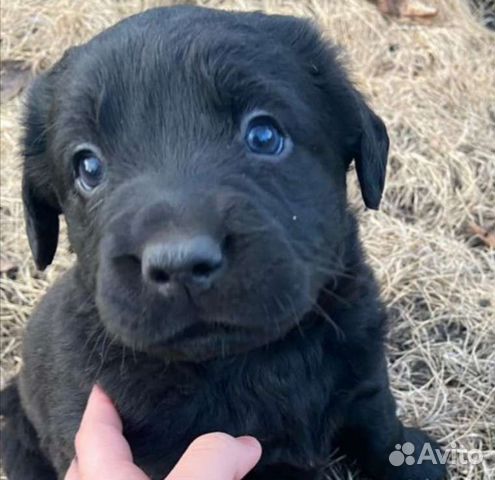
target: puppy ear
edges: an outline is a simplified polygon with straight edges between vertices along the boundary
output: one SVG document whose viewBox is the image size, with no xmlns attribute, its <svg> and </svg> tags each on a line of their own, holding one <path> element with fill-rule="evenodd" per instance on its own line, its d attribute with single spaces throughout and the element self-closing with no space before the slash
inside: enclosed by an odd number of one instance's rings
<svg viewBox="0 0 495 480">
<path fill-rule="evenodd" d="M 62 210 L 53 185 L 53 167 L 50 157 L 48 145 L 48 138 L 53 119 L 54 103 L 54 98 L 60 73 L 65 69 L 69 55 L 69 50 L 58 63 L 49 71 L 37 78 L 30 89 L 28 96 L 24 121 L 23 156 L 24 157 L 22 187 L 22 195 L 28 240 L 36 265 L 40 270 L 44 270 L 53 260 L 57 247 L 59 231 L 59 216 Z"/>
<path fill-rule="evenodd" d="M 28 240 L 36 265 L 40 270 L 44 270 L 52 261 L 57 247 L 59 230 L 59 215 L 61 210 L 55 198 L 51 181 L 51 168 L 47 153 L 47 133 L 52 101 L 52 89 L 47 75 L 36 80 L 29 93 L 27 104 L 27 110 L 24 124 L 25 128 L 24 145 L 24 164 L 22 186 L 22 195 Z"/>
<path fill-rule="evenodd" d="M 37 196 L 30 183 L 24 180 L 22 190 L 27 234 L 30 246 L 37 268 L 43 270 L 52 262 L 57 248 L 59 229 L 59 216 L 60 211 L 54 208 Z"/>
<path fill-rule="evenodd" d="M 386 169 L 389 146 L 389 140 L 386 128 L 382 120 L 360 99 L 361 123 L 361 132 L 356 146 L 354 152 L 354 158 L 359 182 L 363 199 L 366 206 L 371 209 L 378 209 L 379 207 L 385 183 Z"/>
</svg>

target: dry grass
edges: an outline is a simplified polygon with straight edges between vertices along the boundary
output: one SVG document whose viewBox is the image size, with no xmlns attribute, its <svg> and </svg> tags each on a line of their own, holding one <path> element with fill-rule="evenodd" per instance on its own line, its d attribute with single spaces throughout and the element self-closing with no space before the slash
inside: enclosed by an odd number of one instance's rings
<svg viewBox="0 0 495 480">
<path fill-rule="evenodd" d="M 445 442 L 483 449 L 486 460 L 478 466 L 458 465 L 452 469 L 452 479 L 495 479 L 495 253 L 469 237 L 465 230 L 470 221 L 488 227 L 495 227 L 495 36 L 472 19 L 461 0 L 437 0 L 440 14 L 432 25 L 413 25 L 385 19 L 365 0 L 259 0 L 206 0 L 190 2 L 223 8 L 255 9 L 314 17 L 332 39 L 344 46 L 351 73 L 388 125 L 392 146 L 387 189 L 381 212 L 362 212 L 362 233 L 369 256 L 381 282 L 384 297 L 391 311 L 390 372 L 401 415 L 408 424 L 420 424 Z M 23 227 L 19 187 L 19 114 L 23 99 L 16 98 L 1 106 L 1 230 L 2 256 L 17 266 L 17 272 L 0 276 L 1 296 L 2 382 L 19 368 L 19 338 L 33 305 L 54 279 L 73 260 L 65 247 L 59 250 L 56 262 L 46 274 L 37 274 L 29 255 Z M 51 65 L 69 45 L 81 42 L 123 16 L 164 2 L 118 0 L 7 0 L 2 5 L 2 58 L 27 60 L 36 72 Z M 358 205 L 359 198 L 355 187 L 351 198 Z"/>
</svg>

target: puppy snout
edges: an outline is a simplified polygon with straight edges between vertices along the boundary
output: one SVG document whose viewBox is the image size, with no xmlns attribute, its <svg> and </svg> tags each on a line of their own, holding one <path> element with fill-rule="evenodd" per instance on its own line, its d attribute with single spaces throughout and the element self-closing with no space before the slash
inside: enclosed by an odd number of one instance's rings
<svg viewBox="0 0 495 480">
<path fill-rule="evenodd" d="M 221 244 L 208 235 L 194 235 L 194 236 L 175 238 L 147 244 L 143 250 L 142 259 L 142 276 L 149 283 L 159 287 L 166 287 L 174 283 L 178 283 L 205 289 L 210 287 L 215 280 L 219 277 L 224 269 L 225 261 Z"/>
</svg>

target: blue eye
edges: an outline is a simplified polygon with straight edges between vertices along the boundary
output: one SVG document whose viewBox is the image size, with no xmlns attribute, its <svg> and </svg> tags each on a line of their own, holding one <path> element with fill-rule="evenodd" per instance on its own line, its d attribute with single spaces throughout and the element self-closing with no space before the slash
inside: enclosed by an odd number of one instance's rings
<svg viewBox="0 0 495 480">
<path fill-rule="evenodd" d="M 86 192 L 90 192 L 102 182 L 104 175 L 104 164 L 92 150 L 81 150 L 75 154 L 74 164 L 76 177 L 78 183 Z"/>
<path fill-rule="evenodd" d="M 285 143 L 285 139 L 283 135 L 273 119 L 268 116 L 260 116 L 251 120 L 247 128 L 245 139 L 248 147 L 253 153 L 273 156 L 281 154 L 284 149 Z"/>
</svg>

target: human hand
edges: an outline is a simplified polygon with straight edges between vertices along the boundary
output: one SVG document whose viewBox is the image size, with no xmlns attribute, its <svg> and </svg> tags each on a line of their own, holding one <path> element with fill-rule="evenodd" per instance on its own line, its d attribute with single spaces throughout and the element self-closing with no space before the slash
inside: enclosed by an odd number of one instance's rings
<svg viewBox="0 0 495 480">
<path fill-rule="evenodd" d="M 122 423 L 118 414 L 110 399 L 99 386 L 94 386 L 89 398 L 75 442 L 76 456 L 66 473 L 65 480 L 149 480 L 146 474 L 134 464 L 131 450 L 122 433 Z M 193 441 L 180 460 L 165 480 L 240 480 L 257 464 L 261 455 L 261 447 L 258 441 L 252 437 L 241 437 L 235 438 L 223 433 L 211 433 L 202 436 Z"/>
</svg>

